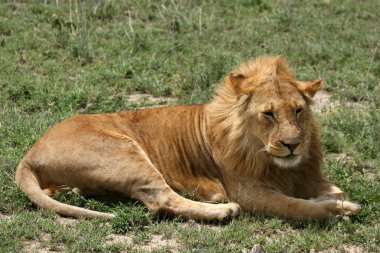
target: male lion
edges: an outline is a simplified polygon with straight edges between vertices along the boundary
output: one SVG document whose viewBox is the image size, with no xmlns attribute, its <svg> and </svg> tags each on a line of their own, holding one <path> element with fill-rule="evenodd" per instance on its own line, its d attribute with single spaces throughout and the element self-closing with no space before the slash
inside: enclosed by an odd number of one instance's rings
<svg viewBox="0 0 380 253">
<path fill-rule="evenodd" d="M 320 173 L 322 157 L 317 124 L 310 108 L 314 94 L 321 88 L 321 81 L 299 81 L 294 79 L 284 58 L 278 57 L 262 57 L 241 66 L 228 75 L 216 89 L 216 96 L 208 104 L 159 108 L 119 112 L 110 114 L 78 115 L 71 117 L 52 127 L 34 145 L 19 164 L 16 173 L 17 184 L 37 206 L 53 210 L 62 215 L 77 217 L 94 217 L 113 218 L 114 214 L 97 212 L 61 203 L 49 197 L 63 186 L 77 187 L 87 194 L 100 195 L 114 193 L 136 199 L 144 203 L 153 214 L 167 213 L 197 220 L 220 220 L 238 215 L 240 210 L 299 219 L 322 219 L 341 214 L 355 214 L 360 210 L 360 206 L 345 200 L 345 194 Z M 195 195 L 205 202 L 194 201 L 180 196 L 177 192 Z"/>
</svg>

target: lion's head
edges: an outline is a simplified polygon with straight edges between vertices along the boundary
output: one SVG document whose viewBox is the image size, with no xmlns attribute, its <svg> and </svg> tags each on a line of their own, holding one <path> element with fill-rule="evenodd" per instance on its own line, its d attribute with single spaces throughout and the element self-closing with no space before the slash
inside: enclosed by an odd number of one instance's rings
<svg viewBox="0 0 380 253">
<path fill-rule="evenodd" d="M 313 142 L 317 142 L 316 124 L 310 108 L 314 94 L 322 87 L 320 80 L 310 81 L 299 81 L 294 79 L 285 60 L 280 56 L 275 57 L 261 57 L 234 70 L 217 89 L 217 95 L 210 105 L 210 118 L 214 128 L 224 133 L 217 133 L 213 136 L 217 142 L 224 136 L 224 144 L 220 151 L 226 160 L 230 159 L 245 167 L 257 167 L 259 163 L 272 163 L 281 168 L 295 168 L 303 161 L 307 160 L 312 152 Z"/>
</svg>

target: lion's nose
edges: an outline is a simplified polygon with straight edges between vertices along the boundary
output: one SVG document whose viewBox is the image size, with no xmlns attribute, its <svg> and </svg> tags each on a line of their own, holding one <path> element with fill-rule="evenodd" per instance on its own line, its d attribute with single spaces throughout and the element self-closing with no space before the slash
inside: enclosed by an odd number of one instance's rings
<svg viewBox="0 0 380 253">
<path fill-rule="evenodd" d="M 289 142 L 281 141 L 281 144 L 286 147 L 292 152 L 295 150 L 300 143 L 299 141 L 291 142 Z"/>
</svg>

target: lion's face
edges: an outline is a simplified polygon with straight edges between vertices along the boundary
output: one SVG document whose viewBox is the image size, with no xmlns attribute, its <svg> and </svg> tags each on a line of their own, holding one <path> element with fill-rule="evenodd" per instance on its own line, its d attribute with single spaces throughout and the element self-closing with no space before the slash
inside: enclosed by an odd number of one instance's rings
<svg viewBox="0 0 380 253">
<path fill-rule="evenodd" d="M 217 95 L 209 108 L 210 117 L 214 126 L 220 127 L 213 138 L 224 141 L 228 132 L 228 145 L 220 141 L 217 146 L 222 148 L 224 153 L 224 159 L 234 164 L 242 162 L 239 166 L 251 168 L 260 163 L 264 163 L 269 160 L 281 168 L 295 168 L 312 153 L 310 149 L 315 139 L 315 122 L 310 107 L 313 97 L 318 90 L 322 88 L 321 80 L 305 81 L 299 81 L 294 78 L 289 69 L 285 60 L 280 57 L 262 57 L 241 66 L 233 71 L 217 89 Z"/>
<path fill-rule="evenodd" d="M 300 163 L 302 159 L 308 156 L 310 137 L 310 132 L 309 119 L 311 115 L 310 107 L 299 89 L 292 84 L 285 82 L 274 84 L 272 82 L 262 85 L 256 88 L 251 97 L 250 105 L 247 109 L 249 114 L 251 114 L 254 121 L 252 131 L 264 144 L 264 151 L 272 158 L 274 163 L 283 168 L 289 168 L 294 167 Z"/>
</svg>

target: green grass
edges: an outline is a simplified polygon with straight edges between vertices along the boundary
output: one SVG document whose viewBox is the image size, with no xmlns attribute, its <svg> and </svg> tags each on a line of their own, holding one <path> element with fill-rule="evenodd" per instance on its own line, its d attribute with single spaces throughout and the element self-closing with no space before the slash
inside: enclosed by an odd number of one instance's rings
<svg viewBox="0 0 380 253">
<path fill-rule="evenodd" d="M 142 252 L 156 234 L 176 241 L 175 247 L 168 245 L 153 249 L 157 252 L 248 252 L 254 244 L 259 243 L 269 252 L 307 252 L 311 249 L 345 251 L 345 247 L 353 247 L 366 252 L 378 252 L 380 243 L 380 186 L 379 179 L 380 157 L 380 85 L 380 29 L 380 1 L 262 1 L 258 0 L 216 1 L 139 1 L 135 0 L 37 1 L 1 1 L 0 11 L 0 213 L 9 217 L 0 219 L 0 252 L 38 251 L 42 249 L 63 252 Z M 50 126 L 71 115 L 78 113 L 111 112 L 153 105 L 147 98 L 132 102 L 127 95 L 138 92 L 173 98 L 183 104 L 206 102 L 212 95 L 213 87 L 235 65 L 262 54 L 282 54 L 288 59 L 300 79 L 323 77 L 326 89 L 339 106 L 319 116 L 326 159 L 325 173 L 363 207 L 360 214 L 347 220 L 338 218 L 325 222 L 298 222 L 280 218 L 244 215 L 226 224 L 195 224 L 179 220 L 156 220 L 149 216 L 146 208 L 137 203 L 123 203 L 105 204 L 97 200 L 84 198 L 71 192 L 63 193 L 56 197 L 62 201 L 97 210 L 117 212 L 118 216 L 114 221 L 80 220 L 72 224 L 63 223 L 55 213 L 36 209 L 17 188 L 14 181 L 14 171 L 19 161 L 31 146 Z M 114 234 L 131 236 L 133 244 L 109 241 L 109 236 Z M 31 242 L 39 244 L 33 249 Z"/>
</svg>

